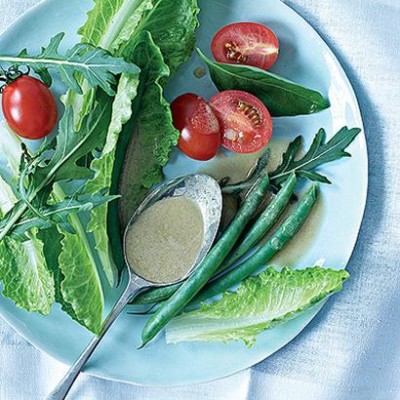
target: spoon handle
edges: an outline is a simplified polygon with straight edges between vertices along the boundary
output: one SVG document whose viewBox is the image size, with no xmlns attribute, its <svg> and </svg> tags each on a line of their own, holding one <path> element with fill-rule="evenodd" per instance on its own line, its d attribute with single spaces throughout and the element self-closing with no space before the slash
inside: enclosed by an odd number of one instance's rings
<svg viewBox="0 0 400 400">
<path fill-rule="evenodd" d="M 141 291 L 142 287 L 132 281 L 125 290 L 116 304 L 110 312 L 104 322 L 101 332 L 98 336 L 93 338 L 89 344 L 54 390 L 50 394 L 47 398 L 47 400 L 64 400 L 79 374 L 90 357 L 100 343 L 102 339 L 124 308 L 134 296 L 135 296 Z"/>
</svg>

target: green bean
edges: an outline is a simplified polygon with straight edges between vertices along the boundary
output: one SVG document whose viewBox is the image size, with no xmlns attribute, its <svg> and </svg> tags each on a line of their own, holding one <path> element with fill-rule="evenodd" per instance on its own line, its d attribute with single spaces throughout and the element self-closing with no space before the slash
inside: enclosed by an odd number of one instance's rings
<svg viewBox="0 0 400 400">
<path fill-rule="evenodd" d="M 139 305 L 149 304 L 154 303 L 165 300 L 169 298 L 181 287 L 183 283 L 176 283 L 171 285 L 162 287 L 154 288 L 144 291 L 137 296 L 130 304 Z"/>
<path fill-rule="evenodd" d="M 228 268 L 236 261 L 248 251 L 252 249 L 254 245 L 258 243 L 261 238 L 270 230 L 289 202 L 290 199 L 297 181 L 295 174 L 291 174 L 281 189 L 257 220 L 242 242 L 232 255 L 228 257 L 217 271 L 217 273 Z M 166 300 L 174 294 L 183 283 L 178 283 L 166 287 L 154 288 L 139 294 L 134 300 L 132 304 L 148 304 Z"/>
<path fill-rule="evenodd" d="M 142 347 L 156 336 L 172 318 L 182 310 L 196 295 L 206 284 L 218 269 L 226 257 L 234 246 L 236 242 L 260 204 L 269 188 L 269 180 L 268 173 L 265 168 L 248 194 L 246 200 L 230 224 L 223 233 L 215 245 L 189 278 L 187 279 L 171 298 L 164 303 L 160 307 L 148 321 L 143 330 L 142 335 Z"/>
<path fill-rule="evenodd" d="M 240 244 L 230 256 L 226 259 L 221 267 L 221 271 L 226 269 L 232 265 L 256 245 L 266 234 L 273 226 L 288 204 L 293 193 L 294 187 L 296 186 L 297 180 L 296 176 L 293 172 L 286 181 L 275 197 L 262 213 L 256 221 Z"/>
<path fill-rule="evenodd" d="M 194 299 L 196 302 L 205 300 L 218 294 L 225 292 L 233 286 L 241 282 L 267 263 L 274 255 L 284 247 L 286 243 L 292 239 L 299 230 L 307 218 L 316 202 L 318 195 L 318 186 L 314 183 L 306 194 L 301 198 L 296 206 L 278 229 L 274 232 L 270 238 L 257 252 L 219 279 L 206 286 L 202 292 Z"/>
</svg>

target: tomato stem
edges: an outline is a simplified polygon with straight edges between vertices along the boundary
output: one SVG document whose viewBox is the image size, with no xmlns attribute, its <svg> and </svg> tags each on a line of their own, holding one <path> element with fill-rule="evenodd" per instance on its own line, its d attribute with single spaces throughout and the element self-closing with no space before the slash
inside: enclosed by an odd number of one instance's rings
<svg viewBox="0 0 400 400">
<path fill-rule="evenodd" d="M 0 68 L 0 82 L 4 82 L 4 83 L 0 85 L 0 93 L 2 93 L 5 87 L 13 82 L 22 76 L 26 76 L 30 74 L 31 68 L 28 66 L 26 66 L 26 71 L 21 71 L 18 66 L 13 65 L 12 66 L 7 69 L 9 70 L 5 70 L 1 65 Z"/>
</svg>

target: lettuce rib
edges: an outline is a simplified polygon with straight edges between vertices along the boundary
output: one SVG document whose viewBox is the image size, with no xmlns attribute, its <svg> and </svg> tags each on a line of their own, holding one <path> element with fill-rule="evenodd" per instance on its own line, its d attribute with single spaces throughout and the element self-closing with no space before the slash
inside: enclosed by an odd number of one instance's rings
<svg viewBox="0 0 400 400">
<path fill-rule="evenodd" d="M 237 292 L 228 292 L 223 295 L 222 299 L 210 304 L 202 304 L 198 310 L 182 314 L 171 321 L 166 330 L 166 338 L 168 343 L 174 343 L 182 341 L 220 341 L 225 342 L 241 340 L 249 347 L 255 344 L 257 335 L 263 331 L 293 318 L 330 295 L 341 290 L 343 281 L 347 279 L 349 275 L 346 271 L 327 269 L 317 267 L 300 270 L 293 270 L 286 268 L 279 272 L 271 267 L 258 276 L 247 279 L 238 287 Z"/>
<path fill-rule="evenodd" d="M 128 167 L 125 175 L 129 174 L 129 168 L 134 168 L 127 184 L 122 187 L 130 187 L 127 194 L 130 212 L 145 195 L 149 188 L 163 179 L 162 167 L 168 162 L 170 150 L 177 142 L 177 132 L 173 127 L 168 103 L 163 98 L 162 82 L 166 82 L 170 75 L 170 68 L 174 71 L 189 57 L 193 50 L 195 41 L 194 30 L 198 26 L 197 15 L 199 11 L 195 0 L 119 0 L 112 2 L 97 0 L 94 7 L 88 14 L 88 20 L 79 31 L 84 42 L 103 47 L 114 55 L 136 64 L 142 69 L 140 77 L 142 94 L 137 99 L 138 77 L 134 75 L 123 74 L 120 80 L 113 106 L 112 121 L 101 156 L 93 161 L 91 167 L 95 174 L 94 178 L 88 183 L 88 193 L 107 187 L 110 193 L 117 191 L 121 166 L 117 159 L 125 156 L 123 149 L 128 145 L 129 140 L 121 139 L 122 145 L 118 143 L 124 125 L 133 117 L 136 122 L 126 127 L 134 131 L 124 131 L 124 136 L 133 136 Z M 106 276 L 111 286 L 115 285 L 117 271 L 124 267 L 120 240 L 117 205 L 101 205 L 92 211 L 88 230 L 93 232 L 99 257 Z M 87 100 L 74 96 L 81 105 L 83 112 L 90 109 L 87 103 L 94 100 L 89 93 Z M 122 215 L 126 207 L 123 201 L 122 206 Z M 139 106 L 132 104 L 135 98 Z M 143 40 L 147 41 L 147 45 L 143 46 Z M 132 105 L 136 113 L 132 115 Z"/>
</svg>

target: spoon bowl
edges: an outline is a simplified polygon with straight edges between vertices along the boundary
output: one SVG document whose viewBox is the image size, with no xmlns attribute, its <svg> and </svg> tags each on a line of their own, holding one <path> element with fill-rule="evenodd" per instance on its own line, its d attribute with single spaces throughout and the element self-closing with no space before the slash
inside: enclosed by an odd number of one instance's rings
<svg viewBox="0 0 400 400">
<path fill-rule="evenodd" d="M 221 217 L 222 207 L 222 197 L 220 188 L 217 182 L 212 178 L 204 174 L 196 174 L 177 178 L 164 184 L 149 195 L 141 204 L 128 223 L 126 227 L 123 241 L 125 261 L 131 276 L 135 275 L 145 281 L 150 286 L 164 286 L 180 282 L 188 277 L 193 271 L 198 264 L 202 261 L 209 251 L 215 239 L 218 230 Z M 127 254 L 127 238 L 129 230 L 135 223 L 140 215 L 146 210 L 159 201 L 176 197 L 184 197 L 191 200 L 196 203 L 201 213 L 204 227 L 203 240 L 200 251 L 197 256 L 192 265 L 187 267 L 187 272 L 182 276 L 177 279 L 165 283 L 153 282 L 145 279 L 135 272 L 135 266 L 130 264 Z"/>
<path fill-rule="evenodd" d="M 93 353 L 109 329 L 128 303 L 138 295 L 145 288 L 167 286 L 187 279 L 208 253 L 218 232 L 222 209 L 222 196 L 220 187 L 214 179 L 204 174 L 195 174 L 174 179 L 165 183 L 152 192 L 140 205 L 126 226 L 123 240 L 124 256 L 127 267 L 128 281 L 125 289 L 115 305 L 106 318 L 99 336 L 94 338 L 73 365 L 63 379 L 47 398 L 49 400 L 60 400 L 65 399 L 69 391 L 82 369 Z M 170 282 L 157 283 L 147 280 L 135 273 L 135 266 L 130 264 L 127 255 L 127 234 L 142 213 L 159 201 L 169 198 L 183 196 L 196 203 L 201 212 L 203 223 L 203 242 L 197 257 L 193 263 L 181 277 Z"/>
</svg>

